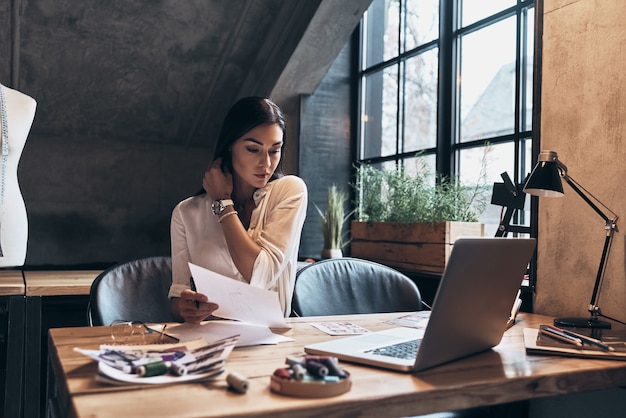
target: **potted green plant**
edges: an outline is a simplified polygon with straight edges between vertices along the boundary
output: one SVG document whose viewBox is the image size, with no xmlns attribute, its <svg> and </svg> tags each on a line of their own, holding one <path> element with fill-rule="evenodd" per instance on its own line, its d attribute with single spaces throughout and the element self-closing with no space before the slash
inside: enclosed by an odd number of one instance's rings
<svg viewBox="0 0 626 418">
<path fill-rule="evenodd" d="M 485 226 L 478 222 L 479 215 L 486 209 L 490 190 L 484 181 L 484 167 L 481 176 L 482 181 L 472 185 L 462 184 L 458 179 L 438 178 L 429 173 L 423 165 L 411 171 L 403 167 L 396 169 L 379 169 L 365 164 L 357 168 L 355 188 L 356 196 L 356 220 L 351 223 L 351 256 L 373 260 L 403 270 L 442 274 L 454 242 L 459 236 L 483 236 Z"/>
<path fill-rule="evenodd" d="M 322 220 L 322 230 L 324 241 L 324 247 L 321 254 L 322 259 L 343 257 L 343 253 L 342 248 L 346 245 L 347 241 L 344 234 L 344 225 L 353 212 L 346 213 L 345 206 L 348 199 L 348 193 L 334 185 L 328 188 L 326 206 L 323 212 L 316 204 L 315 206 Z"/>
</svg>

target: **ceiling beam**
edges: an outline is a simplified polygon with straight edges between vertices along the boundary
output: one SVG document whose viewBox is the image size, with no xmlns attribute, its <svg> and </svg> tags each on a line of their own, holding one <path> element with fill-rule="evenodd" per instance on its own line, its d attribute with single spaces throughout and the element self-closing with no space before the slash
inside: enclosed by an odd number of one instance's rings
<svg viewBox="0 0 626 418">
<path fill-rule="evenodd" d="M 270 94 L 278 103 L 296 95 L 313 93 L 344 46 L 357 26 L 363 14 L 370 5 L 372 0 L 352 0 L 348 1 L 328 0 L 323 0 L 320 4 L 308 25 L 296 48 L 290 56 Z M 307 74 L 303 79 L 302 74 Z"/>
<path fill-rule="evenodd" d="M 239 96 L 255 95 L 262 96 L 269 96 L 278 80 L 297 48 L 301 43 L 304 34 L 320 5 L 321 0 L 309 0 L 305 1 L 284 1 L 271 29 L 256 56 L 254 62 L 239 90 Z"/>
</svg>

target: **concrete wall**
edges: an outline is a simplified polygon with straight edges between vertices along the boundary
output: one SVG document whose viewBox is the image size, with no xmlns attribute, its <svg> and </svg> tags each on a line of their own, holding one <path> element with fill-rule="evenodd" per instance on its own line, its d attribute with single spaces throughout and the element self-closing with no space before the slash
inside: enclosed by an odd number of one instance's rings
<svg viewBox="0 0 626 418">
<path fill-rule="evenodd" d="M 179 201 L 200 189 L 203 172 L 209 158 L 209 150 L 153 144 L 96 139 L 85 141 L 77 139 L 50 137 L 34 134 L 29 137 L 20 163 L 19 178 L 29 217 L 29 240 L 26 266 L 67 266 L 87 264 L 110 264 L 132 258 L 156 255 L 169 255 L 169 221 L 173 207 Z"/>
<path fill-rule="evenodd" d="M 89 0 L 9 0 L 0 2 L 0 82 L 32 97 L 38 102 L 37 113 L 17 171 L 28 214 L 29 236 L 25 268 L 59 268 L 83 266 L 104 266 L 142 256 L 170 254 L 169 227 L 171 211 L 177 202 L 199 190 L 225 111 L 238 97 L 246 95 L 270 95 L 285 109 L 289 129 L 283 162 L 286 173 L 299 174 L 300 95 L 312 93 L 345 44 L 371 0 L 344 2 L 325 0 L 290 2 L 278 0 L 188 0 L 105 2 Z"/>
<path fill-rule="evenodd" d="M 543 47 L 541 136 L 542 148 L 557 151 L 561 160 L 567 165 L 571 176 L 620 216 L 626 216 L 626 194 L 622 193 L 626 173 L 624 136 L 626 125 L 626 3 L 621 0 L 545 0 Z M 588 316 L 586 309 L 591 296 L 605 237 L 604 221 L 577 195 L 568 186 L 564 185 L 566 195 L 559 199 L 543 198 L 539 204 L 538 280 L 535 312 L 557 316 Z M 624 233 L 616 233 L 598 304 L 606 314 L 626 322 L 626 290 Z"/>
<path fill-rule="evenodd" d="M 355 93 L 352 89 L 351 74 L 353 74 L 353 47 L 349 44 L 344 47 L 313 95 L 303 97 L 300 119 L 300 135 L 299 174 L 307 184 L 309 195 L 309 205 L 301 239 L 300 253 L 302 257 L 320 258 L 323 247 L 322 222 L 315 206 L 325 210 L 328 189 L 333 183 L 352 195 L 350 186 L 354 151 L 352 146 L 355 128 L 352 123 L 353 103 L 352 98 Z M 345 247 L 344 254 L 348 255 L 349 248 Z M 346 228 L 350 226 L 346 221 Z"/>
</svg>

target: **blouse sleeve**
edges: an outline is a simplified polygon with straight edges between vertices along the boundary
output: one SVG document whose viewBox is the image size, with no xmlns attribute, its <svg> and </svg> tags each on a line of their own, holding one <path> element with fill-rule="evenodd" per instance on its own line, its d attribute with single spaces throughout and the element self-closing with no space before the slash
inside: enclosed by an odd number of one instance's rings
<svg viewBox="0 0 626 418">
<path fill-rule="evenodd" d="M 183 290 L 189 288 L 189 281 L 190 274 L 188 264 L 190 260 L 190 253 L 187 244 L 185 229 L 182 218 L 181 204 L 179 203 L 174 209 L 172 214 L 170 227 L 171 239 L 172 273 L 172 284 L 168 296 L 170 297 L 179 297 Z"/>
<path fill-rule="evenodd" d="M 252 233 L 261 248 L 261 252 L 256 259 L 250 284 L 259 287 L 267 289 L 275 289 L 282 293 L 289 293 L 293 286 L 294 277 L 286 277 L 294 274 L 285 274 L 285 270 L 295 267 L 290 265 L 296 262 L 300 242 L 300 238 L 306 214 L 308 200 L 306 184 L 301 179 L 295 176 L 287 176 L 275 181 L 278 182 L 272 189 L 267 201 L 265 211 L 260 214 L 258 229 Z M 279 279 L 284 281 L 279 284 Z"/>
</svg>

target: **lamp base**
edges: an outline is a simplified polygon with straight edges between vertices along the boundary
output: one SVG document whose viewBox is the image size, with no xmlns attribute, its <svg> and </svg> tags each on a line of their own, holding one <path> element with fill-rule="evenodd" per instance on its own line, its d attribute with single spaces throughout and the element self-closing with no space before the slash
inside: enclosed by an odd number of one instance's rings
<svg viewBox="0 0 626 418">
<path fill-rule="evenodd" d="M 612 325 L 608 322 L 599 320 L 593 317 L 586 318 L 578 317 L 565 317 L 563 318 L 556 318 L 554 321 L 554 325 L 560 327 L 590 328 L 610 329 Z"/>
</svg>

